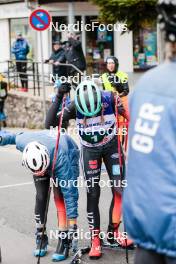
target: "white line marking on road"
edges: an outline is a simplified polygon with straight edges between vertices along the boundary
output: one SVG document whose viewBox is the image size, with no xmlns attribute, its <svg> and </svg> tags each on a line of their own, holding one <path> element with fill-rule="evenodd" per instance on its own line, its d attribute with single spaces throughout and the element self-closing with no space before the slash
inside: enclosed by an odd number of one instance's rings
<svg viewBox="0 0 176 264">
<path fill-rule="evenodd" d="M 27 183 L 23 183 L 8 185 L 4 185 L 0 186 L 0 189 L 10 188 L 22 186 L 28 185 L 32 185 L 34 183 L 32 182 L 25 182 Z M 102 175 L 106 174 L 107 173 L 102 173 Z"/>
<path fill-rule="evenodd" d="M 10 185 L 6 185 L 0 186 L 0 189 L 11 188 L 12 187 L 16 187 L 20 186 L 29 185 L 33 184 L 33 182 L 25 182 L 27 183 L 22 183 Z"/>
</svg>

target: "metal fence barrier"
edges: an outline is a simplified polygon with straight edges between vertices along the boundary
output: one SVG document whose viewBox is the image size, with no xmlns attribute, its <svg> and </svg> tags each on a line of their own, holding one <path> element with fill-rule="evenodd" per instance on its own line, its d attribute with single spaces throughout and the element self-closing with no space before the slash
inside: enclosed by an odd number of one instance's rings
<svg viewBox="0 0 176 264">
<path fill-rule="evenodd" d="M 33 89 L 33 93 L 34 97 L 36 95 L 40 96 L 41 94 L 41 89 L 44 89 L 42 81 L 41 66 L 41 62 L 37 61 L 29 60 L 23 60 L 25 61 L 19 60 L 8 60 L 6 61 L 0 61 L 0 68 L 4 70 L 0 70 L 0 74 L 1 72 L 5 76 L 8 81 L 9 87 L 15 89 L 21 87 L 20 82 L 20 75 L 23 76 L 23 80 L 27 80 L 28 84 L 28 89 Z M 52 69 L 51 68 L 52 64 L 45 63 L 45 68 L 47 68 L 44 73 L 44 86 L 52 86 L 53 84 L 51 80 L 52 73 Z M 83 77 L 85 73 L 84 73 L 78 69 L 75 65 L 66 63 L 60 63 L 59 66 L 67 67 L 71 67 L 78 73 Z M 19 72 L 17 69 L 17 64 L 18 62 L 27 64 L 26 72 Z"/>
</svg>

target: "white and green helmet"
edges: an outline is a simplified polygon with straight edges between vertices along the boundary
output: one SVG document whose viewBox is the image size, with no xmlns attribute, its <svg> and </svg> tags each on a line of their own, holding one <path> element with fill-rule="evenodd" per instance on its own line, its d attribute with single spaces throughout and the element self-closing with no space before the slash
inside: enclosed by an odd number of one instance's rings
<svg viewBox="0 0 176 264">
<path fill-rule="evenodd" d="M 79 84 L 76 90 L 75 99 L 75 104 L 78 111 L 85 116 L 90 117 L 94 116 L 95 115 L 100 111 L 102 106 L 101 101 L 101 92 L 97 85 L 92 81 L 88 80 L 85 80 Z"/>
</svg>

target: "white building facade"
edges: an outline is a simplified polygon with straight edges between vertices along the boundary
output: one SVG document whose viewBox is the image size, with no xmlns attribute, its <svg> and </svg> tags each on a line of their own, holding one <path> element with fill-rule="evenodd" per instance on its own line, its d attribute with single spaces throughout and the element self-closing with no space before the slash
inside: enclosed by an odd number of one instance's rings
<svg viewBox="0 0 176 264">
<path fill-rule="evenodd" d="M 127 72 L 132 72 L 135 70 L 145 70 L 145 67 L 141 68 L 140 64 L 143 66 L 145 60 L 149 62 L 149 66 L 155 66 L 158 62 L 160 51 L 160 46 L 157 44 L 158 36 L 157 32 L 144 32 L 144 36 L 139 36 L 139 42 L 143 43 L 143 50 L 140 50 L 140 43 L 138 44 L 134 40 L 133 32 L 126 33 L 122 35 L 119 31 L 109 32 L 111 33 L 105 32 L 103 41 L 99 37 L 98 32 L 90 32 L 82 31 L 81 36 L 82 44 L 88 65 L 88 68 L 93 68 L 92 72 L 101 71 L 103 69 L 105 57 L 109 54 L 114 55 L 119 58 L 120 66 L 120 70 Z M 0 0 L 0 62 L 11 59 L 12 55 L 10 51 L 17 32 L 22 32 L 24 37 L 30 42 L 31 49 L 29 57 L 34 59 L 41 62 L 39 40 L 39 33 L 32 29 L 29 24 L 29 18 L 31 11 L 27 5 L 27 1 L 14 3 L 2 4 Z M 63 23 L 67 23 L 79 21 L 83 23 L 83 25 L 92 21 L 96 21 L 99 13 L 98 7 L 97 7 L 89 2 L 74 2 L 70 3 L 57 1 L 59 2 L 49 3 L 44 5 L 36 6 L 36 8 L 46 9 L 51 15 L 53 22 Z M 57 36 L 58 33 L 48 29 L 42 33 L 44 59 L 48 59 L 52 50 L 52 44 L 53 38 Z M 65 40 L 66 36 L 64 32 L 58 36 Z"/>
</svg>

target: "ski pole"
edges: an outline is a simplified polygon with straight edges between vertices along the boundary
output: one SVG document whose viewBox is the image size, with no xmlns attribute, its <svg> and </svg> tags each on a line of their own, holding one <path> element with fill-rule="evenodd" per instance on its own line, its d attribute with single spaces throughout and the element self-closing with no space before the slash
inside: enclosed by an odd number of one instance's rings
<svg viewBox="0 0 176 264">
<path fill-rule="evenodd" d="M 121 144 L 119 132 L 119 120 L 118 105 L 118 98 L 119 97 L 115 96 L 115 107 L 116 121 L 117 137 L 117 141 L 118 145 L 117 145 L 119 157 L 120 174 L 120 176 L 122 181 L 123 171 L 123 166 L 122 155 Z"/>
<path fill-rule="evenodd" d="M 62 108 L 60 116 L 58 128 L 58 132 L 56 141 L 56 145 L 55 148 L 53 161 L 52 166 L 52 171 L 51 178 L 54 179 L 55 175 L 54 176 L 54 171 L 56 163 L 57 155 L 59 146 L 60 134 L 62 123 L 63 115 L 65 106 L 66 96 L 64 96 L 62 102 Z M 40 264 L 40 260 L 41 256 L 40 257 L 41 252 L 42 244 L 44 236 L 44 234 L 46 226 L 48 212 L 50 199 L 52 187 L 50 183 L 48 191 L 46 207 L 45 211 L 44 222 L 42 232 L 40 244 L 39 253 L 38 257 L 37 264 Z"/>
<path fill-rule="evenodd" d="M 127 120 L 126 124 L 127 132 L 126 130 L 127 133 L 126 134 L 124 146 L 125 152 L 126 153 L 128 145 L 128 133 L 129 127 L 129 123 Z"/>
<path fill-rule="evenodd" d="M 123 154 L 123 150 L 121 148 L 121 143 L 120 138 L 119 131 L 118 131 L 120 126 L 119 125 L 119 121 L 118 104 L 118 98 L 119 97 L 115 96 L 115 107 L 116 121 L 117 137 L 117 141 L 118 147 L 117 145 L 118 151 L 119 159 L 120 173 L 121 182 L 122 180 L 124 171 L 123 170 L 123 166 L 124 164 L 122 163 L 125 163 L 125 159 Z M 129 263 L 128 253 L 127 242 L 127 238 L 125 238 L 126 248 L 126 260 L 127 264 Z M 124 226 L 124 232 L 127 234 L 125 226 L 125 225 L 123 222 Z"/>
</svg>

